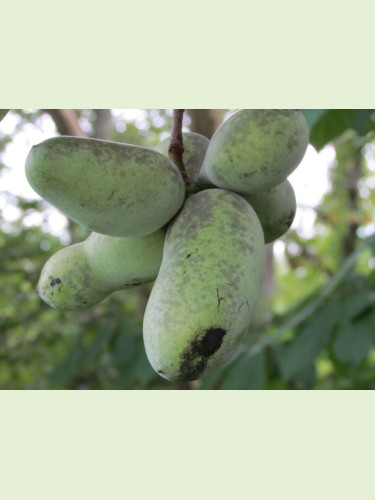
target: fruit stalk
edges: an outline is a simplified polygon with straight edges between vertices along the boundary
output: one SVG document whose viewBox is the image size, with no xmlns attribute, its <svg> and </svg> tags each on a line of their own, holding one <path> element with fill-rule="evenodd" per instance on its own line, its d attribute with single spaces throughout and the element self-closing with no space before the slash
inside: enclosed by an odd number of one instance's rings
<svg viewBox="0 0 375 500">
<path fill-rule="evenodd" d="M 175 164 L 178 168 L 183 178 L 185 185 L 189 185 L 189 178 L 186 171 L 183 159 L 184 147 L 183 141 L 182 128 L 184 109 L 173 109 L 173 120 L 171 136 L 170 144 L 168 149 L 168 153 L 169 157 Z"/>
</svg>

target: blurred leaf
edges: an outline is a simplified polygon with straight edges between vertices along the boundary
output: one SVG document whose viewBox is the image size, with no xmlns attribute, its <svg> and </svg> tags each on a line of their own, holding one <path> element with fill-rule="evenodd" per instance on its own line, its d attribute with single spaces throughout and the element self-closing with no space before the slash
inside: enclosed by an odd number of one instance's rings
<svg viewBox="0 0 375 500">
<path fill-rule="evenodd" d="M 302 370 L 291 377 L 291 381 L 293 386 L 293 389 L 302 390 L 308 389 L 312 389 L 316 381 L 316 371 L 315 367 L 312 363 L 311 365 L 307 366 Z"/>
<path fill-rule="evenodd" d="M 201 382 L 200 390 L 216 389 L 231 390 L 253 390 L 262 389 L 265 382 L 266 373 L 265 372 L 265 355 L 263 351 L 254 356 L 249 351 L 242 354 L 211 374 L 203 378 Z"/>
<path fill-rule="evenodd" d="M 6 116 L 9 110 L 10 109 L 0 109 L 0 121 Z"/>
<path fill-rule="evenodd" d="M 298 329 L 294 338 L 288 344 L 281 346 L 277 353 L 277 357 L 282 375 L 285 380 L 289 380 L 295 375 L 304 370 L 313 363 L 314 358 L 319 354 L 329 341 L 332 329 L 340 316 L 341 311 L 338 300 L 334 297 L 326 303 L 304 322 Z"/>
<path fill-rule="evenodd" d="M 152 368 L 146 356 L 145 352 L 141 349 L 137 349 L 134 357 L 133 357 L 123 364 L 121 373 L 117 379 L 114 388 L 119 389 L 129 388 L 136 389 L 146 388 L 148 383 L 154 378 L 159 377 Z"/>
<path fill-rule="evenodd" d="M 373 114 L 373 110 L 340 109 L 342 110 L 329 110 L 318 119 L 313 126 L 310 133 L 310 142 L 318 151 L 334 139 L 349 129 L 353 129 L 362 134 L 374 129 L 375 123 L 371 118 Z"/>
<path fill-rule="evenodd" d="M 375 292 L 371 290 L 360 290 L 354 289 L 350 292 L 346 291 L 341 294 L 340 301 L 340 307 L 342 312 L 340 316 L 340 325 L 345 325 L 352 322 L 356 322 L 360 318 L 361 314 L 367 311 L 369 307 L 375 303 Z"/>
<path fill-rule="evenodd" d="M 82 357 L 82 363 L 90 361 L 98 356 L 103 350 L 107 346 L 111 333 L 107 327 L 103 329 L 98 331 L 96 336 L 87 349 L 83 352 Z"/>
<path fill-rule="evenodd" d="M 370 109 L 361 109 L 356 111 L 354 118 L 350 126 L 355 130 L 361 135 L 363 135 L 371 130 L 374 130 L 375 126 L 374 115 L 374 110 Z"/>
<path fill-rule="evenodd" d="M 56 366 L 48 378 L 48 389 L 58 389 L 68 385 L 79 372 L 80 367 L 81 355 L 81 339 L 79 336 L 72 346 L 70 350 L 65 358 L 61 363 Z"/>
<path fill-rule="evenodd" d="M 375 339 L 375 294 L 371 289 L 359 290 L 353 289 L 352 293 L 347 292 L 342 296 L 341 303 L 342 313 L 337 331 L 333 343 L 333 354 L 341 361 L 348 364 L 356 365 L 362 361 L 367 355 L 369 350 L 373 344 Z"/>
<path fill-rule="evenodd" d="M 301 113 L 303 114 L 305 118 L 310 132 L 315 124 L 328 110 L 318 109 L 300 109 Z"/>
<path fill-rule="evenodd" d="M 333 349 L 334 353 L 340 361 L 348 364 L 357 365 L 366 357 L 375 340 L 374 323 L 375 311 L 373 311 L 373 317 L 367 315 L 362 320 L 351 323 L 345 323 L 339 330 L 336 335 L 333 345 Z"/>
<path fill-rule="evenodd" d="M 252 357 L 248 352 L 240 358 L 236 360 L 226 372 L 223 382 L 220 387 L 220 389 L 229 390 L 259 390 L 263 388 L 266 376 L 265 367 L 265 355 L 263 351 Z"/>
<path fill-rule="evenodd" d="M 318 151 L 335 138 L 340 135 L 346 130 L 351 127 L 351 123 L 354 119 L 355 115 L 355 110 L 349 110 L 328 110 L 315 124 L 310 133 L 310 142 Z"/>
<path fill-rule="evenodd" d="M 212 373 L 204 377 L 201 381 L 200 390 L 220 389 L 219 388 L 221 380 L 225 377 L 226 371 L 228 367 L 228 364 L 225 364 L 225 365 Z"/>
</svg>

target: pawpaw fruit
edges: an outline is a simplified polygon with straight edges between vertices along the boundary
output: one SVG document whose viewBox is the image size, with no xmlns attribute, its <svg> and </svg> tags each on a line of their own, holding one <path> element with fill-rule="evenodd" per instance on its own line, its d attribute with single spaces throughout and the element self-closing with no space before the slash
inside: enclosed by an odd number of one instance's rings
<svg viewBox="0 0 375 500">
<path fill-rule="evenodd" d="M 54 254 L 46 263 L 43 268 L 36 290 L 42 299 L 53 308 L 61 310 L 77 310 L 86 309 L 100 302 L 111 293 L 115 291 L 129 288 L 155 280 L 161 264 L 165 233 L 164 229 L 142 237 L 113 237 L 92 232 L 85 241 L 66 247 Z"/>
<path fill-rule="evenodd" d="M 164 226 L 179 210 L 185 197 L 185 189 L 182 177 L 176 166 L 165 156 L 151 149 L 132 145 L 86 138 L 64 136 L 49 139 L 33 147 L 26 160 L 26 173 L 29 183 L 38 194 L 73 220 L 93 231 L 112 236 L 132 237 L 150 234 Z"/>
<path fill-rule="evenodd" d="M 265 248 L 263 231 L 257 215 L 247 201 L 237 194 L 221 189 L 208 189 L 189 196 L 178 214 L 168 226 L 161 267 L 145 310 L 143 329 L 146 353 L 151 364 L 158 374 L 169 380 L 193 380 L 206 375 L 224 364 L 233 354 L 249 328 L 253 312 L 257 302 L 265 267 Z"/>
<path fill-rule="evenodd" d="M 296 197 L 292 186 L 287 179 L 280 184 L 269 189 L 250 195 L 242 195 L 251 205 L 257 214 L 261 223 L 263 230 L 265 239 L 265 243 L 269 243 L 284 235 L 290 228 L 296 215 Z"/>
<path fill-rule="evenodd" d="M 216 186 L 243 194 L 253 194 L 273 187 L 284 181 L 288 176 L 300 163 L 306 151 L 309 141 L 309 130 L 303 114 L 298 110 L 264 110 L 243 109 L 232 115 L 219 126 L 210 141 L 200 175 L 201 179 L 207 179 Z"/>
</svg>

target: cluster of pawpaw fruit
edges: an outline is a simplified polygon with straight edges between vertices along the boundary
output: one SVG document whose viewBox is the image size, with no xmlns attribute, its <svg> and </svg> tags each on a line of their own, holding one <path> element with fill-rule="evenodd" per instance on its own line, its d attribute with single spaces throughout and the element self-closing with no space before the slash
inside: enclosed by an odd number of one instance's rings
<svg viewBox="0 0 375 500">
<path fill-rule="evenodd" d="M 85 309 L 98 303 L 113 291 L 155 281 L 145 311 L 143 329 L 146 354 L 155 371 L 168 380 L 194 380 L 210 373 L 222 365 L 232 356 L 248 330 L 258 298 L 265 268 L 265 245 L 284 234 L 293 223 L 296 207 L 294 191 L 287 177 L 301 162 L 309 142 L 308 126 L 299 110 L 245 110 L 236 112 L 221 124 L 210 141 L 199 134 L 183 133 L 184 151 L 183 160 L 189 181 L 188 191 L 180 172 L 168 155 L 169 139 L 163 141 L 154 149 L 88 138 L 60 137 L 49 139 L 31 149 L 26 162 L 26 175 L 34 190 L 69 217 L 92 231 L 85 241 L 62 249 L 50 258 L 43 268 L 37 288 L 40 297 L 54 308 L 65 310 Z"/>
</svg>

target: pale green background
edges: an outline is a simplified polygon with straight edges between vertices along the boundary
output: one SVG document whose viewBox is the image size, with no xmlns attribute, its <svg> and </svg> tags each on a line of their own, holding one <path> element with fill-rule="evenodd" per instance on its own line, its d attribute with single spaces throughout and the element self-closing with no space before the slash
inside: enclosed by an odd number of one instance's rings
<svg viewBox="0 0 375 500">
<path fill-rule="evenodd" d="M 224 2 L 194 0 L 176 5 L 176 1 L 134 2 L 107 1 L 102 3 L 72 0 L 56 3 L 44 1 L 9 3 L 3 13 L 0 33 L 2 63 L 0 103 L 4 108 L 6 103 L 12 107 L 133 108 L 195 107 L 200 108 L 280 107 L 351 108 L 369 107 L 374 100 L 373 63 L 373 2 L 362 0 L 349 4 L 319 0 L 308 2 L 298 0 L 255 2 L 236 1 Z"/>
<path fill-rule="evenodd" d="M 269 499 L 310 500 L 369 498 L 372 494 L 375 403 L 372 392 L 356 391 L 299 392 L 293 391 L 122 392 L 9 391 L 1 394 L 0 489 L 3 499 L 74 500 L 118 499 L 173 500 Z M 373 7 L 369 1 L 357 1 L 352 8 L 343 3 L 312 2 L 194 2 L 120 2 L 8 3 L 2 14 L 0 38 L 2 49 L 0 100 L 1 108 L 310 108 L 374 108 L 373 55 Z"/>
</svg>

